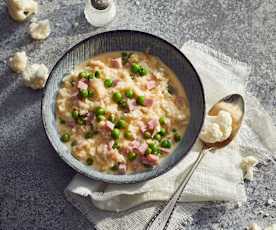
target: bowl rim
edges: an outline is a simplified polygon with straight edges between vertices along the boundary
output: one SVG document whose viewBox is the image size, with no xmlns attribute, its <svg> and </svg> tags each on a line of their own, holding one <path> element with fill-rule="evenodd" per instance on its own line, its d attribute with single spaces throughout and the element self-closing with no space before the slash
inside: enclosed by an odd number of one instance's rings
<svg viewBox="0 0 276 230">
<path fill-rule="evenodd" d="M 190 61 L 181 50 L 171 43 L 165 39 L 151 33 L 137 30 L 125 29 L 119 29 L 115 30 L 110 30 L 97 33 L 90 35 L 83 39 L 79 41 L 66 50 L 58 59 L 53 66 L 46 81 L 41 101 L 41 113 L 43 128 L 46 134 L 48 141 L 58 155 L 63 161 L 77 172 L 87 177 L 96 181 L 108 183 L 113 184 L 133 184 L 150 180 L 160 176 L 169 171 L 177 165 L 190 151 L 194 145 L 197 139 L 202 128 L 205 116 L 206 111 L 206 105 L 204 88 L 200 77 L 198 73 Z M 75 165 L 59 152 L 59 150 L 56 146 L 52 144 L 51 140 L 50 135 L 46 126 L 46 121 L 44 115 L 43 105 L 45 104 L 45 96 L 49 80 L 53 77 L 53 73 L 59 64 L 68 53 L 83 43 L 98 36 L 102 36 L 104 34 L 108 34 L 119 33 L 133 33 L 142 34 L 155 39 L 160 40 L 166 44 L 171 47 L 183 57 L 190 66 L 195 73 L 201 89 L 202 103 L 203 106 L 202 117 L 197 135 L 194 136 L 187 149 L 186 154 L 182 154 L 181 158 L 163 170 L 161 170 L 154 174 L 149 174 L 143 177 L 134 177 L 131 179 L 118 181 L 118 180 L 107 179 L 98 177 L 88 173 L 82 170 Z"/>
</svg>

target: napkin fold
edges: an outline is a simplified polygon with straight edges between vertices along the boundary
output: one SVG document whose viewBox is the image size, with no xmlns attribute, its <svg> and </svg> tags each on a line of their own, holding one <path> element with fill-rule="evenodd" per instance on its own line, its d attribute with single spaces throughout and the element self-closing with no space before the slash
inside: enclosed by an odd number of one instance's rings
<svg viewBox="0 0 276 230">
<path fill-rule="evenodd" d="M 204 45 L 189 40 L 181 49 L 194 66 L 202 80 L 206 98 L 207 110 L 222 97 L 232 93 L 239 93 L 244 96 L 246 103 L 246 112 L 245 119 L 238 138 L 228 146 L 213 153 L 208 153 L 192 177 L 181 197 L 180 202 L 173 215 L 168 229 L 176 229 L 184 222 L 190 219 L 192 210 L 188 204 L 181 202 L 225 201 L 246 202 L 246 196 L 242 180 L 242 172 L 239 165 L 243 155 L 254 155 L 262 159 L 270 157 L 272 152 L 276 152 L 276 134 L 273 130 L 272 120 L 259 104 L 257 99 L 247 93 L 244 88 L 246 80 L 250 73 L 250 66 L 232 59 Z M 112 185 L 94 181 L 79 174 L 75 176 L 65 190 L 66 198 L 86 216 L 95 226 L 99 230 L 107 230 L 111 229 L 120 230 L 142 230 L 159 207 L 160 203 L 155 201 L 167 200 L 177 187 L 183 177 L 196 158 L 201 148 L 201 143 L 197 141 L 188 155 L 173 169 L 161 176 L 146 182 L 128 185 Z"/>
</svg>

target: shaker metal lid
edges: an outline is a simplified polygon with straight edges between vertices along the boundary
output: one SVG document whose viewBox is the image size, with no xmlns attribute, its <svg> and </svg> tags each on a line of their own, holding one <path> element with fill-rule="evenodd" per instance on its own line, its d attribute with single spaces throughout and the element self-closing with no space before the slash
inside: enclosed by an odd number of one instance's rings
<svg viewBox="0 0 276 230">
<path fill-rule="evenodd" d="M 99 10 L 103 10 L 107 8 L 110 4 L 112 0 L 91 0 L 91 3 L 94 8 Z"/>
</svg>

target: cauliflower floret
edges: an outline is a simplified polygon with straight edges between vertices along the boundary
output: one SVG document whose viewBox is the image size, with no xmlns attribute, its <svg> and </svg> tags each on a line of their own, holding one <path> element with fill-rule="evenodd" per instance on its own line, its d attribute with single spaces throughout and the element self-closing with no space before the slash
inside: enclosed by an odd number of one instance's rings
<svg viewBox="0 0 276 230">
<path fill-rule="evenodd" d="M 19 22 L 26 20 L 30 15 L 35 14 L 37 13 L 38 5 L 38 4 L 36 1 L 32 0 L 8 0 L 7 4 L 9 13 L 12 18 L 16 21 L 20 21 Z"/>
<path fill-rule="evenodd" d="M 205 123 L 200 134 L 200 139 L 207 143 L 213 143 L 220 142 L 225 140 L 231 135 L 232 129 L 232 118 L 230 113 L 225 111 L 221 110 L 218 114 L 217 116 L 207 116 L 205 122 Z"/>
<path fill-rule="evenodd" d="M 27 66 L 26 70 L 23 73 L 23 78 L 25 85 L 34 89 L 40 89 L 44 87 L 49 74 L 48 68 L 43 64 L 34 64 Z"/>
<path fill-rule="evenodd" d="M 261 230 L 261 227 L 255 223 L 254 223 L 250 225 L 249 224 L 248 229 L 251 230 Z"/>
<path fill-rule="evenodd" d="M 24 51 L 22 52 L 16 52 L 13 57 L 10 57 L 9 61 L 9 65 L 12 70 L 13 71 L 17 73 L 22 73 L 25 69 L 27 65 L 28 58 L 25 52 Z"/>
<path fill-rule="evenodd" d="M 276 230 L 276 224 L 273 224 L 265 228 L 265 230 Z"/>
<path fill-rule="evenodd" d="M 244 179 L 246 179 L 250 181 L 253 180 L 253 171 L 254 167 L 258 162 L 258 161 L 255 157 L 251 156 L 246 156 L 248 157 L 244 157 L 241 162 L 240 166 L 243 171 L 244 175 Z"/>
<path fill-rule="evenodd" d="M 50 34 L 51 31 L 50 26 L 49 20 L 42 20 L 40 21 L 31 23 L 29 27 L 29 32 L 32 38 L 36 40 L 43 40 L 47 38 Z"/>
</svg>

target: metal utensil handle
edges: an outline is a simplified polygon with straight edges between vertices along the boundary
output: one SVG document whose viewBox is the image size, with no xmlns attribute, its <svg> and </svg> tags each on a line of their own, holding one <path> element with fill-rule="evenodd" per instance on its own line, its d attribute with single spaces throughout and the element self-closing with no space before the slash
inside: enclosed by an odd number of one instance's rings
<svg viewBox="0 0 276 230">
<path fill-rule="evenodd" d="M 166 205 L 161 212 L 156 214 L 149 223 L 147 230 L 164 230 L 173 212 L 177 202 L 179 199 L 183 191 L 190 179 L 196 169 L 203 158 L 207 149 L 202 148 L 196 160 L 193 164 L 191 168 L 189 169 L 188 173 L 172 196 Z"/>
</svg>

